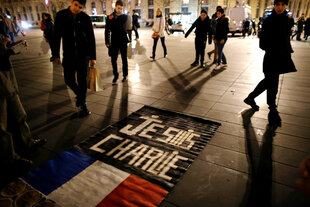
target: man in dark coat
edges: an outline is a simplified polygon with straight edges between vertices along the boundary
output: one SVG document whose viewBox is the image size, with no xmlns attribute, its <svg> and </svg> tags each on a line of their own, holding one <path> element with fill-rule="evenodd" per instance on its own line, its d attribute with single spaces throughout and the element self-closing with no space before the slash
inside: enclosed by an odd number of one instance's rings
<svg viewBox="0 0 310 207">
<path fill-rule="evenodd" d="M 260 38 L 260 48 L 265 50 L 265 54 L 263 64 L 263 70 L 265 77 L 248 96 L 244 101 L 244 102 L 252 107 L 256 111 L 260 110 L 254 100 L 254 99 L 263 92 L 267 89 L 267 102 L 270 111 L 268 115 L 268 120 L 270 125 L 274 125 L 281 126 L 281 119 L 278 113 L 277 109 L 276 100 L 276 96 L 278 91 L 279 75 L 282 74 L 297 71 L 291 58 L 291 54 L 293 51 L 290 42 L 290 29 L 289 20 L 287 14 L 286 7 L 288 3 L 288 0 L 274 0 L 274 8 L 271 15 L 267 17 L 264 21 Z"/>
<path fill-rule="evenodd" d="M 43 18 L 44 18 L 43 20 L 45 25 L 44 32 L 44 34 L 43 32 L 45 38 L 48 42 L 49 43 L 52 55 L 53 55 L 53 48 L 54 44 L 53 45 L 54 31 L 54 24 L 51 18 L 51 15 L 47 13 L 44 13 Z M 54 59 L 54 57 L 52 56 L 50 59 L 51 63 Z"/>
<path fill-rule="evenodd" d="M 243 34 L 244 39 L 246 35 L 246 34 L 250 33 L 249 32 L 250 23 L 247 17 L 243 24 L 243 32 L 242 30 Z"/>
<path fill-rule="evenodd" d="M 54 46 L 53 53 L 54 61 L 60 64 L 60 42 L 62 37 L 63 47 L 63 60 L 62 64 L 64 69 L 64 75 L 65 83 L 73 90 L 76 95 L 76 106 L 81 108 L 79 115 L 82 117 L 90 114 L 91 113 L 86 106 L 87 82 L 87 73 L 90 59 L 92 67 L 96 64 L 96 46 L 94 33 L 90 17 L 82 11 L 86 3 L 86 0 L 71 0 L 71 5 L 66 9 L 59 11 L 56 16 L 54 32 Z"/>
<path fill-rule="evenodd" d="M 206 10 L 202 10 L 201 13 L 200 17 L 194 22 L 190 29 L 186 32 L 185 37 L 186 38 L 191 32 L 194 28 L 196 28 L 195 33 L 196 35 L 195 40 L 195 44 L 196 56 L 195 61 L 190 65 L 193 66 L 197 66 L 199 62 L 199 55 L 200 57 L 200 67 L 203 68 L 205 67 L 204 61 L 206 42 L 209 35 L 209 42 L 207 43 L 211 44 L 212 42 L 212 33 L 210 24 L 210 20 L 207 14 Z"/>
<path fill-rule="evenodd" d="M 133 26 L 132 30 L 134 30 L 136 39 L 137 41 L 139 38 L 138 28 L 140 28 L 140 25 L 138 21 L 139 14 L 135 11 L 137 10 L 133 10 L 132 21 L 132 28 Z"/>
<path fill-rule="evenodd" d="M 304 14 L 302 14 L 302 16 L 298 19 L 297 24 L 297 36 L 296 40 L 301 41 L 301 35 L 303 31 L 304 21 L 305 21 L 304 18 Z"/>
<path fill-rule="evenodd" d="M 4 18 L 0 13 L 0 34 L 1 34 L 6 37 L 10 37 L 9 34 L 9 29 L 6 23 L 5 22 Z"/>
<path fill-rule="evenodd" d="M 123 82 L 126 81 L 128 73 L 127 49 L 127 43 L 129 42 L 128 39 L 126 29 L 127 15 L 126 15 L 122 13 L 123 7 L 123 2 L 121 1 L 117 1 L 115 5 L 115 8 L 114 12 L 109 15 L 107 19 L 105 30 L 105 42 L 106 46 L 109 50 L 109 55 L 111 56 L 111 60 L 113 69 L 113 73 L 114 77 L 112 83 L 115 84 L 119 76 L 118 70 L 117 67 L 117 60 L 119 51 L 120 51 L 123 65 L 122 70 L 123 68 Z"/>
</svg>

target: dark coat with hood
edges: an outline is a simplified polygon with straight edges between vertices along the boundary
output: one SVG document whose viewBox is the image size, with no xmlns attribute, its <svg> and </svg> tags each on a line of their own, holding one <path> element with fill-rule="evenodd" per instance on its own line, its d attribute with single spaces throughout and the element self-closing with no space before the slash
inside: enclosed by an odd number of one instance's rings
<svg viewBox="0 0 310 207">
<path fill-rule="evenodd" d="M 291 72 L 297 71 L 291 58 L 291 54 L 293 51 L 290 42 L 290 30 L 291 30 L 289 22 L 289 18 L 286 11 L 281 14 L 276 14 L 275 10 L 273 10 L 271 15 L 265 19 L 262 27 L 262 31 L 260 37 L 260 48 L 266 52 L 264 57 L 263 66 L 263 71 L 266 75 L 266 73 L 277 74 L 281 74 Z"/>
<path fill-rule="evenodd" d="M 227 35 L 229 31 L 228 22 L 228 18 L 224 17 L 226 16 L 224 14 L 222 17 L 217 19 L 216 30 L 215 36 L 214 39 L 218 41 L 219 41 L 223 39 L 226 41 L 227 39 Z"/>
<path fill-rule="evenodd" d="M 212 42 L 212 31 L 209 17 L 208 16 L 202 21 L 200 17 L 196 19 L 196 20 L 192 25 L 188 31 L 186 32 L 185 37 L 187 37 L 191 32 L 194 28 L 196 28 L 195 33 L 197 38 L 201 39 L 202 41 L 206 41 L 208 36 L 209 36 L 209 44 L 213 43 Z"/>
</svg>

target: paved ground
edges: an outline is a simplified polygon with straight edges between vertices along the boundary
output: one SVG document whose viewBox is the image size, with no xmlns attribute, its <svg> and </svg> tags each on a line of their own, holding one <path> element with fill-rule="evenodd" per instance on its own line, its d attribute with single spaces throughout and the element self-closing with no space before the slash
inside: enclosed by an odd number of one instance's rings
<svg viewBox="0 0 310 207">
<path fill-rule="evenodd" d="M 310 206 L 310 200 L 294 188 L 294 183 L 298 177 L 298 166 L 302 159 L 310 154 L 310 97 L 310 47 L 308 43 L 292 41 L 295 52 L 292 57 L 299 72 L 281 76 L 278 98 L 279 111 L 283 122 L 281 128 L 276 129 L 275 133 L 267 129 L 267 119 L 268 109 L 266 103 L 265 93 L 256 99 L 261 109 L 253 115 L 242 101 L 263 77 L 262 68 L 263 53 L 258 47 L 258 39 L 237 37 L 229 39 L 224 50 L 229 63 L 227 69 L 219 72 L 213 72 L 214 65 L 204 70 L 188 66 L 194 61 L 194 34 L 185 39 L 181 33 L 165 37 L 168 51 L 168 58 L 163 58 L 162 44 L 158 43 L 156 61 L 151 62 L 149 58 L 152 46 L 151 31 L 147 29 L 140 29 L 141 39 L 133 42 L 128 47 L 129 67 L 129 82 L 112 86 L 112 68 L 104 43 L 104 29 L 96 29 L 97 51 L 97 66 L 100 70 L 104 92 L 88 92 L 88 107 L 93 112 L 91 116 L 81 119 L 75 118 L 74 95 L 64 84 L 61 66 L 49 62 L 50 55 L 47 43 L 43 40 L 41 30 L 30 30 L 27 38 L 31 46 L 28 51 L 23 51 L 21 55 L 12 58 L 21 91 L 21 98 L 29 117 L 29 122 L 34 134 L 49 139 L 45 147 L 31 155 L 35 162 L 35 167 L 85 139 L 108 125 L 121 119 L 145 105 L 176 111 L 216 121 L 222 124 L 218 131 L 163 203 L 162 206 L 200 206 L 255 206 L 250 203 L 256 199 L 271 201 L 272 206 Z M 243 122 L 248 122 L 251 117 L 251 124 L 243 128 Z M 210 45 L 205 49 L 209 51 L 214 46 Z M 209 66 L 211 61 L 206 58 L 206 62 Z"/>
</svg>

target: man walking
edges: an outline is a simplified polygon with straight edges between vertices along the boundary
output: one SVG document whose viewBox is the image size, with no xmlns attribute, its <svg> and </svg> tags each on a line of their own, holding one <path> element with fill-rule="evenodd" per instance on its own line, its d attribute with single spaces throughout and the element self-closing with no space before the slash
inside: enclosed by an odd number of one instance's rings
<svg viewBox="0 0 310 207">
<path fill-rule="evenodd" d="M 186 32 L 185 37 L 186 38 L 191 32 L 194 28 L 196 28 L 195 33 L 196 35 L 195 40 L 195 44 L 196 56 L 195 61 L 190 65 L 193 66 L 197 66 L 199 62 L 199 55 L 200 57 L 200 66 L 201 68 L 205 68 L 204 60 L 206 43 L 208 35 L 209 35 L 209 44 L 213 43 L 212 42 L 212 35 L 210 23 L 210 20 L 207 14 L 206 10 L 202 9 L 200 16 L 193 24 L 190 29 Z"/>
<path fill-rule="evenodd" d="M 56 16 L 55 27 L 53 56 L 55 62 L 60 64 L 60 42 L 62 37 L 63 43 L 63 59 L 62 63 L 64 70 L 64 75 L 65 83 L 73 90 L 76 95 L 76 106 L 80 108 L 80 116 L 83 117 L 92 113 L 86 108 L 87 80 L 87 73 L 89 65 L 89 59 L 93 67 L 96 63 L 96 47 L 93 29 L 90 17 L 82 11 L 86 4 L 86 0 L 71 0 L 70 6 L 66 9 L 59 11 Z"/>
<path fill-rule="evenodd" d="M 281 126 L 281 119 L 278 113 L 277 109 L 276 100 L 276 96 L 278 91 L 279 75 L 282 74 L 297 71 L 291 58 L 291 54 L 293 51 L 290 42 L 290 29 L 289 18 L 287 15 L 286 7 L 288 3 L 288 0 L 274 0 L 274 7 L 272 14 L 265 19 L 262 27 L 262 31 L 260 37 L 260 48 L 265 50 L 265 54 L 263 64 L 263 70 L 265 77 L 248 96 L 244 101 L 244 102 L 252 107 L 255 111 L 259 111 L 259 107 L 254 100 L 256 97 L 266 90 L 267 90 L 267 104 L 269 105 L 269 109 L 268 120 L 270 125 Z"/>
<path fill-rule="evenodd" d="M 107 18 L 107 20 L 105 30 L 105 40 L 106 46 L 109 50 L 109 55 L 111 56 L 111 60 L 113 69 L 113 73 L 114 77 L 112 83 L 115 84 L 118 79 L 119 75 L 117 67 L 117 60 L 119 51 L 120 51 L 123 65 L 122 70 L 123 68 L 123 82 L 127 80 L 128 72 L 127 50 L 127 46 L 128 40 L 126 28 L 127 19 L 127 15 L 126 15 L 122 13 L 123 9 L 123 2 L 121 1 L 117 1 L 115 5 L 115 9 L 113 13 L 110 14 Z"/>
<path fill-rule="evenodd" d="M 133 31 L 134 29 L 136 40 L 140 39 L 139 38 L 138 28 L 140 28 L 140 25 L 138 21 L 139 14 L 135 11 L 137 10 L 133 10 L 132 21 Z"/>
</svg>

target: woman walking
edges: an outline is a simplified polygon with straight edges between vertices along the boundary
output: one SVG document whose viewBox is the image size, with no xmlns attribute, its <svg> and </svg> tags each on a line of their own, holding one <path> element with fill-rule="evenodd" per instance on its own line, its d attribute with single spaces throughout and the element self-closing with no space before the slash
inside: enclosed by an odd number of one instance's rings
<svg viewBox="0 0 310 207">
<path fill-rule="evenodd" d="M 152 29 L 154 32 L 152 38 L 153 36 L 154 41 L 153 46 L 153 50 L 152 55 L 150 58 L 154 60 L 155 60 L 155 55 L 157 43 L 159 38 L 160 38 L 164 52 L 164 59 L 167 55 L 167 51 L 165 43 L 165 37 L 164 33 L 165 27 L 165 19 L 162 14 L 162 11 L 158 8 L 156 12 L 156 16 L 154 20 L 154 23 Z"/>
<path fill-rule="evenodd" d="M 251 106 L 253 110 L 258 111 L 259 107 L 256 103 L 254 99 L 266 90 L 267 90 L 267 103 L 269 107 L 268 121 L 270 125 L 281 126 L 281 119 L 277 110 L 276 99 L 278 91 L 279 78 L 280 74 L 283 74 L 297 71 L 293 62 L 291 58 L 291 53 L 293 52 L 290 41 L 290 27 L 288 18 L 286 8 L 288 4 L 288 0 L 274 0 L 274 8 L 271 15 L 267 17 L 264 21 L 260 38 L 260 49 L 265 50 L 265 54 L 263 62 L 263 70 L 265 77 L 264 79 L 260 81 L 256 87 L 248 96 L 244 101 L 247 104 Z"/>
</svg>

